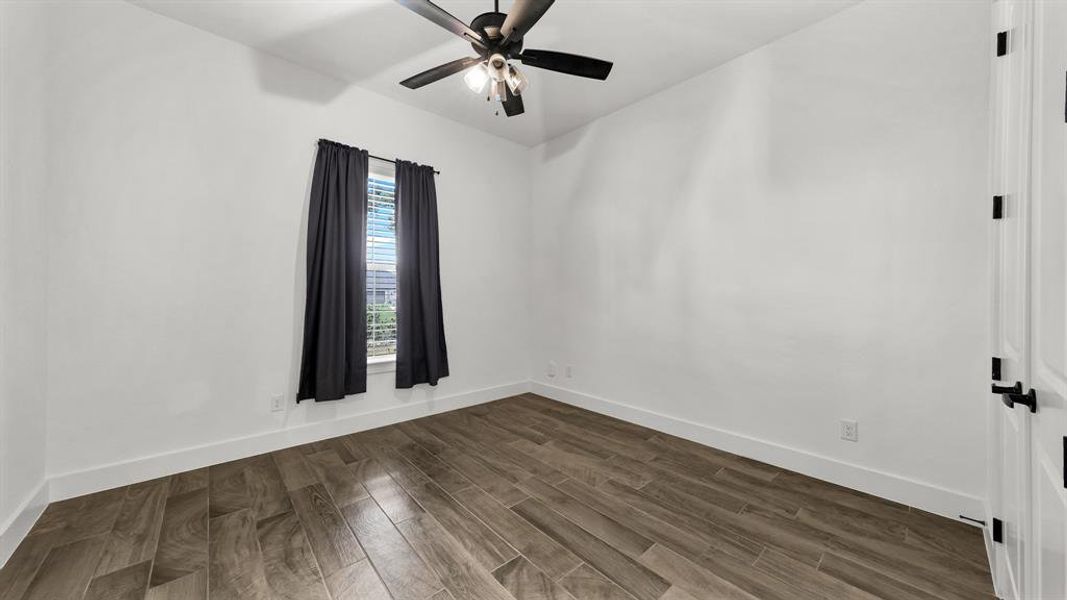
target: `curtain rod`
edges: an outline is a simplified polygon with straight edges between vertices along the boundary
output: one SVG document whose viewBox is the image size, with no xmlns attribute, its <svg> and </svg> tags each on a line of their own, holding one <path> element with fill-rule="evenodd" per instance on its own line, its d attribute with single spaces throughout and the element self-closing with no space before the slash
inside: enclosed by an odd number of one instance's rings
<svg viewBox="0 0 1067 600">
<path fill-rule="evenodd" d="M 390 159 L 371 154 L 368 151 L 368 157 L 378 160 L 386 162 L 396 163 L 399 159 Z M 338 142 L 324 138 L 320 138 L 319 141 L 325 143 L 338 145 L 350 148 L 352 147 L 339 142 Z M 434 174 L 440 174 L 440 171 L 434 169 Z"/>
<path fill-rule="evenodd" d="M 387 162 L 396 163 L 398 159 L 390 159 L 381 157 L 368 153 L 368 157 Z M 435 169 L 434 172 L 436 174 L 440 174 L 440 171 Z"/>
</svg>

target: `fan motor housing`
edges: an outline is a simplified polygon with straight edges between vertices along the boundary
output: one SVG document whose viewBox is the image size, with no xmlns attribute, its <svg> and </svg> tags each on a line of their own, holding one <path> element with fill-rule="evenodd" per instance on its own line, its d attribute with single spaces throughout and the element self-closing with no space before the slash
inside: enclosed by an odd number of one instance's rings
<svg viewBox="0 0 1067 600">
<path fill-rule="evenodd" d="M 495 47 L 503 39 L 500 30 L 507 16 L 505 13 L 495 12 L 489 12 L 478 15 L 471 21 L 470 28 L 477 32 L 482 32 L 490 44 L 490 49 L 486 51 L 472 43 L 472 48 L 482 56 L 487 56 L 501 50 Z M 522 50 L 522 39 L 510 41 L 504 55 L 509 56 Z"/>
</svg>

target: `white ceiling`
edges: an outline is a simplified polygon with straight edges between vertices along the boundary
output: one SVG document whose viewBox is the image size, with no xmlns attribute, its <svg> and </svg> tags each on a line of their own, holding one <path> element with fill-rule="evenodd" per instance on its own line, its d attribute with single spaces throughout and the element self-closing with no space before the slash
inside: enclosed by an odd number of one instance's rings
<svg viewBox="0 0 1067 600">
<path fill-rule="evenodd" d="M 855 4 L 859 0 L 559 0 L 526 37 L 525 47 L 565 51 L 614 61 L 615 65 L 607 82 L 599 82 L 526 67 L 531 86 L 524 94 L 526 113 L 511 119 L 468 90 L 459 74 L 412 92 L 397 83 L 416 72 L 474 53 L 467 43 L 390 0 L 130 0 L 144 8 L 319 71 L 383 95 L 528 146 L 546 141 L 667 87 L 722 64 L 731 59 Z M 438 0 L 439 5 L 466 22 L 492 8 L 492 0 Z M 502 0 L 501 10 L 506 13 L 512 1 Z"/>
</svg>

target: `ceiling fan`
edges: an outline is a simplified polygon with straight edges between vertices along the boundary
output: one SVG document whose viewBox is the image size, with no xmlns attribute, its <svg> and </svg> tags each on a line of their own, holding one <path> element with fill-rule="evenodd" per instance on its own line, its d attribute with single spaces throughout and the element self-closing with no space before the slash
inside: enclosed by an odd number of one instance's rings
<svg viewBox="0 0 1067 600">
<path fill-rule="evenodd" d="M 525 65 L 593 79 L 606 80 L 614 63 L 593 58 L 549 50 L 523 49 L 523 38 L 551 6 L 555 0 L 515 0 L 509 14 L 499 13 L 499 0 L 494 1 L 494 10 L 474 17 L 469 26 L 429 0 L 395 0 L 400 4 L 469 42 L 478 56 L 459 59 L 433 68 L 399 82 L 405 87 L 415 89 L 466 70 L 465 83 L 476 93 L 484 93 L 488 84 L 488 99 L 501 102 L 507 117 L 515 116 L 525 112 L 521 94 L 528 84 L 526 76 L 508 61 L 517 60 Z"/>
</svg>

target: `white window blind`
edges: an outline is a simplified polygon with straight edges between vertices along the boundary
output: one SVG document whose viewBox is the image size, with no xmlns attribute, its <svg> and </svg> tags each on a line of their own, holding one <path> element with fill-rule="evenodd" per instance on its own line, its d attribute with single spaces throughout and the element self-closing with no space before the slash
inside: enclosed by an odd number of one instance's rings
<svg viewBox="0 0 1067 600">
<path fill-rule="evenodd" d="M 376 357 L 396 355 L 396 227 L 395 182 L 393 178 L 371 173 L 368 178 L 367 241 L 366 255 L 367 265 L 367 333 L 368 357 Z"/>
</svg>

